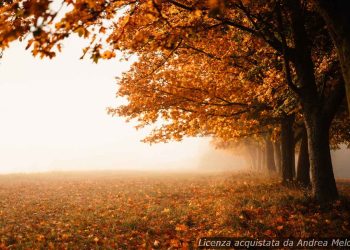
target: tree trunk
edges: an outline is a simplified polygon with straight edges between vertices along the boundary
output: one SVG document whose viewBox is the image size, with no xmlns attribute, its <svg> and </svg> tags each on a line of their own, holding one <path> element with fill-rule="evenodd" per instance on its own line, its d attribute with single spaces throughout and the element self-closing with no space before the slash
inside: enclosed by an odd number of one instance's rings
<svg viewBox="0 0 350 250">
<path fill-rule="evenodd" d="M 257 146 L 257 152 L 256 150 L 257 154 L 257 159 L 256 163 L 257 169 L 259 172 L 261 169 L 261 150 L 259 144 Z"/>
<path fill-rule="evenodd" d="M 310 185 L 310 165 L 309 160 L 308 145 L 307 134 L 304 128 L 301 141 L 300 149 L 297 166 L 297 174 L 296 178 L 297 182 L 301 184 L 302 186 L 306 187 Z"/>
<path fill-rule="evenodd" d="M 256 171 L 256 154 L 252 151 L 252 147 L 246 146 L 246 154 L 245 154 L 247 159 L 246 159 L 248 164 L 249 164 L 251 169 L 255 169 Z"/>
<path fill-rule="evenodd" d="M 259 159 L 260 161 L 260 154 L 259 149 L 257 146 L 256 155 L 257 153 L 256 162 L 256 170 L 259 170 L 260 166 L 259 161 L 260 163 Z"/>
<path fill-rule="evenodd" d="M 334 177 L 331 158 L 329 142 L 329 129 L 330 125 L 329 122 L 325 121 L 323 114 L 320 112 L 314 112 L 310 114 L 305 114 L 305 121 L 308 139 L 309 158 L 311 171 L 312 194 L 315 199 L 320 202 L 323 203 L 335 200 L 338 196 L 335 179 Z"/>
<path fill-rule="evenodd" d="M 341 49 L 338 48 L 338 53 L 342 70 L 343 76 L 345 83 L 346 94 L 348 106 L 349 113 L 350 115 L 350 39 L 349 37 L 347 42 L 343 42 L 343 45 L 341 45 Z"/>
<path fill-rule="evenodd" d="M 257 170 L 259 169 L 259 149 L 257 145 L 254 145 L 252 148 L 254 156 L 254 169 Z"/>
<path fill-rule="evenodd" d="M 292 59 L 298 80 L 299 86 L 292 83 L 291 77 L 288 78 L 289 85 L 300 98 L 307 132 L 308 141 L 309 157 L 311 172 L 311 180 L 313 196 L 316 200 L 322 203 L 334 200 L 338 197 L 332 166 L 329 143 L 329 127 L 338 107 L 342 100 L 341 94 L 343 90 L 342 79 L 337 84 L 328 95 L 326 100 L 323 101 L 318 90 L 315 77 L 314 66 L 311 54 L 311 46 L 305 26 L 304 11 L 300 0 L 289 0 L 287 3 L 290 10 L 290 18 L 295 51 Z M 320 3 L 342 2 L 343 4 L 349 0 L 314 0 Z M 287 60 L 286 66 L 290 62 Z M 283 57 L 286 58 L 286 52 Z"/>
<path fill-rule="evenodd" d="M 293 168 L 295 168 L 295 159 L 294 152 L 295 154 L 294 145 L 294 138 L 293 127 L 294 117 L 295 116 L 291 115 L 289 116 L 285 116 L 281 123 L 281 137 L 282 155 L 282 179 L 284 183 L 288 182 L 293 180 Z"/>
<path fill-rule="evenodd" d="M 316 0 L 317 7 L 321 15 L 325 21 L 327 25 L 328 30 L 332 38 L 337 50 L 337 52 L 341 66 L 344 80 L 345 82 L 346 93 L 349 111 L 350 111 L 350 0 Z"/>
<path fill-rule="evenodd" d="M 266 162 L 266 167 L 269 173 L 275 173 L 276 171 L 276 167 L 275 163 L 274 156 L 273 144 L 269 136 L 263 139 L 265 139 L 266 157 L 265 156 Z"/>
<path fill-rule="evenodd" d="M 292 169 L 292 179 L 294 180 L 296 176 L 296 172 L 295 159 L 295 144 L 296 146 L 294 139 L 293 141 L 293 159 L 294 163 Z"/>
<path fill-rule="evenodd" d="M 262 145 L 261 148 L 262 152 L 261 153 L 261 168 L 262 172 L 266 172 L 266 149 L 264 145 Z"/>
<path fill-rule="evenodd" d="M 283 172 L 281 170 L 282 161 L 281 163 L 281 145 L 280 141 L 276 141 L 278 142 L 275 142 L 273 146 L 274 146 L 274 151 L 275 161 L 278 174 L 279 173 Z"/>
</svg>

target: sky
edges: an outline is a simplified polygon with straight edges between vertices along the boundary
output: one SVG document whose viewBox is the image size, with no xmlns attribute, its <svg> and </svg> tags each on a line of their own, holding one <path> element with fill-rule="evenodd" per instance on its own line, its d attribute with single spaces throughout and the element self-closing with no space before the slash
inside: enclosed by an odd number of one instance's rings
<svg viewBox="0 0 350 250">
<path fill-rule="evenodd" d="M 106 112 L 107 107 L 114 107 L 123 102 L 116 99 L 115 95 L 118 86 L 115 77 L 120 76 L 123 71 L 127 71 L 131 62 L 120 62 L 119 60 L 101 61 L 95 65 L 90 59 L 79 60 L 85 43 L 77 37 L 72 37 L 65 42 L 62 53 L 52 60 L 46 59 L 33 58 L 30 52 L 25 50 L 25 44 L 15 43 L 5 52 L 0 62 L 0 173 L 53 171 L 62 170 L 147 169 L 170 170 L 197 168 L 204 154 L 210 154 L 223 160 L 219 164 L 242 164 L 242 160 L 219 151 L 212 150 L 206 138 L 190 138 L 180 142 L 150 145 L 140 142 L 150 130 L 135 130 L 133 123 L 126 123 L 123 118 L 109 116 Z"/>
</svg>

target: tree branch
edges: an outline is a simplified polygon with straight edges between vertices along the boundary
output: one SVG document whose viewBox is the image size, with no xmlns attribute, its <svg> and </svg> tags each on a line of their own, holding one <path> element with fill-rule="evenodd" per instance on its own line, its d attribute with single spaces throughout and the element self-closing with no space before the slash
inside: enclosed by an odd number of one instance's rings
<svg viewBox="0 0 350 250">
<path fill-rule="evenodd" d="M 284 71 L 286 79 L 286 81 L 288 85 L 296 94 L 300 95 L 300 91 L 299 89 L 293 82 L 291 74 L 290 63 L 289 57 L 287 51 L 287 44 L 285 35 L 283 29 L 283 20 L 281 10 L 280 1 L 276 1 L 276 5 L 277 17 L 279 33 L 280 33 L 282 42 L 282 50 L 284 66 Z"/>
</svg>

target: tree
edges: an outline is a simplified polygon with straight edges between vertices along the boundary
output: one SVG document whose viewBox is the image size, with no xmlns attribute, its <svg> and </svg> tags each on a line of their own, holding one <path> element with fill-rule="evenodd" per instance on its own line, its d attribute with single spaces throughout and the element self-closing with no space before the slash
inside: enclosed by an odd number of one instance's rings
<svg viewBox="0 0 350 250">
<path fill-rule="evenodd" d="M 129 53 L 136 53 L 141 56 L 159 56 L 157 67 L 174 55 L 174 51 L 180 49 L 199 53 L 204 56 L 224 58 L 232 66 L 230 70 L 239 75 L 238 71 L 245 75 L 246 68 L 241 65 L 260 56 L 266 60 L 269 66 L 269 59 L 277 57 L 277 64 L 272 68 L 278 73 L 278 63 L 283 62 L 285 75 L 284 86 L 293 91 L 301 110 L 306 126 L 312 180 L 313 196 L 322 203 L 338 198 L 330 156 L 329 129 L 338 107 L 343 102 L 344 82 L 342 77 L 334 77 L 329 72 L 339 72 L 339 66 L 333 54 L 334 50 L 321 18 L 315 11 L 313 5 L 296 0 L 232 1 L 215 0 L 205 1 L 158 1 L 124 1 L 84 0 L 75 2 L 68 0 L 64 2 L 72 9 L 62 18 L 56 21 L 57 13 L 49 10 L 49 1 L 45 0 L 35 1 L 31 0 L 13 1 L 7 0 L 1 7 L 0 47 L 4 48 L 12 41 L 33 34 L 28 45 L 32 47 L 32 54 L 53 57 L 60 48 L 60 42 L 71 34 L 76 33 L 91 40 L 91 45 L 84 50 L 84 55 L 90 53 L 92 59 L 96 62 L 101 58 L 107 59 L 114 56 L 114 50 L 119 49 Z M 186 127 L 183 117 L 189 120 L 192 115 L 181 113 L 181 123 L 169 125 L 169 129 Z M 229 119 L 217 120 L 207 120 L 214 124 L 228 124 Z M 249 84 L 242 80 L 242 88 L 255 92 Z M 247 113 L 242 106 L 236 105 L 235 111 Z M 157 120 L 156 113 L 148 113 L 149 119 Z M 225 35 L 225 31 L 235 35 L 229 40 Z M 273 97 L 270 102 L 280 106 L 279 102 Z M 123 15 L 116 23 L 115 19 L 122 11 Z M 213 55 L 213 49 L 220 47 L 217 54 Z M 270 93 L 275 92 L 277 88 L 270 86 Z M 255 113 L 262 112 L 260 103 Z M 204 120 L 210 118 L 206 115 L 198 119 Z M 219 126 L 211 126 L 219 133 Z M 202 109 L 210 109 L 206 105 L 202 105 Z M 236 89 L 238 93 L 246 93 Z M 178 137 L 183 133 L 175 133 Z M 268 98 L 269 94 L 261 95 Z M 255 106 L 249 103 L 250 108 Z M 249 55 L 250 50 L 254 53 Z"/>
<path fill-rule="evenodd" d="M 231 58 L 209 53 L 199 49 L 199 44 L 192 44 L 185 47 L 178 46 L 170 55 L 164 56 L 151 52 L 143 55 L 130 71 L 125 74 L 121 80 L 118 96 L 128 98 L 128 103 L 116 109 L 110 109 L 111 113 L 126 117 L 130 119 L 137 118 L 141 125 L 155 123 L 160 119 L 168 122 L 156 123 L 162 126 L 157 129 L 145 140 L 150 142 L 165 141 L 172 139 L 180 139 L 184 136 L 210 135 L 226 141 L 239 140 L 245 137 L 258 136 L 266 145 L 266 166 L 272 172 L 276 171 L 271 138 L 271 133 L 277 129 L 281 119 L 280 112 L 287 108 L 292 110 L 293 104 L 288 99 L 291 95 L 286 86 L 281 85 L 282 73 L 273 67 L 280 64 L 277 57 L 270 53 L 266 56 L 262 56 L 257 53 L 256 57 L 247 58 L 246 54 L 251 55 L 251 51 L 228 51 L 234 46 L 221 49 L 224 53 L 240 59 L 233 62 L 241 68 L 238 74 L 232 65 Z M 237 34 L 230 31 L 221 31 L 213 30 L 208 34 L 214 42 L 220 37 L 225 41 Z M 221 44 L 216 42 L 210 45 L 214 51 L 220 51 Z"/>
</svg>

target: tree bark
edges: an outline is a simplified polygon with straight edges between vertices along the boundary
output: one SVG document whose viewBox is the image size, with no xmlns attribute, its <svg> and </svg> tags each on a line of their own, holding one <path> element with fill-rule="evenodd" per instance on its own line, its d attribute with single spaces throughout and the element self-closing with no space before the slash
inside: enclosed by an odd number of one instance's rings
<svg viewBox="0 0 350 250">
<path fill-rule="evenodd" d="M 301 184 L 302 186 L 307 187 L 310 185 L 310 165 L 309 161 L 308 144 L 307 134 L 305 128 L 302 133 L 301 143 L 300 148 L 297 166 L 297 174 L 296 178 L 297 182 Z"/>
<path fill-rule="evenodd" d="M 265 144 L 266 152 L 265 150 L 266 156 L 265 158 L 266 162 L 266 167 L 269 173 L 271 174 L 276 172 L 276 167 L 275 163 L 274 156 L 273 144 L 269 136 L 269 135 L 264 138 L 265 140 Z"/>
<path fill-rule="evenodd" d="M 346 93 L 349 112 L 350 110 L 350 13 L 350 0 L 315 0 L 316 4 L 321 15 L 326 22 L 329 33 L 332 38 L 335 45 L 341 66 L 343 76 L 345 83 Z"/>
<path fill-rule="evenodd" d="M 294 116 L 292 115 L 287 116 L 287 114 L 281 122 L 281 147 L 282 155 L 282 179 L 284 183 L 286 183 L 293 180 L 293 168 L 295 168 L 295 160 L 294 156 L 295 152 L 294 147 L 294 137 L 293 128 Z"/>
<path fill-rule="evenodd" d="M 314 112 L 306 115 L 305 120 L 306 128 L 308 136 L 309 162 L 310 160 L 311 173 L 312 193 L 314 198 L 320 202 L 323 203 L 335 200 L 338 196 L 332 165 L 331 158 L 329 142 L 329 128 L 330 124 L 325 120 L 323 115 L 319 112 Z"/>
</svg>

